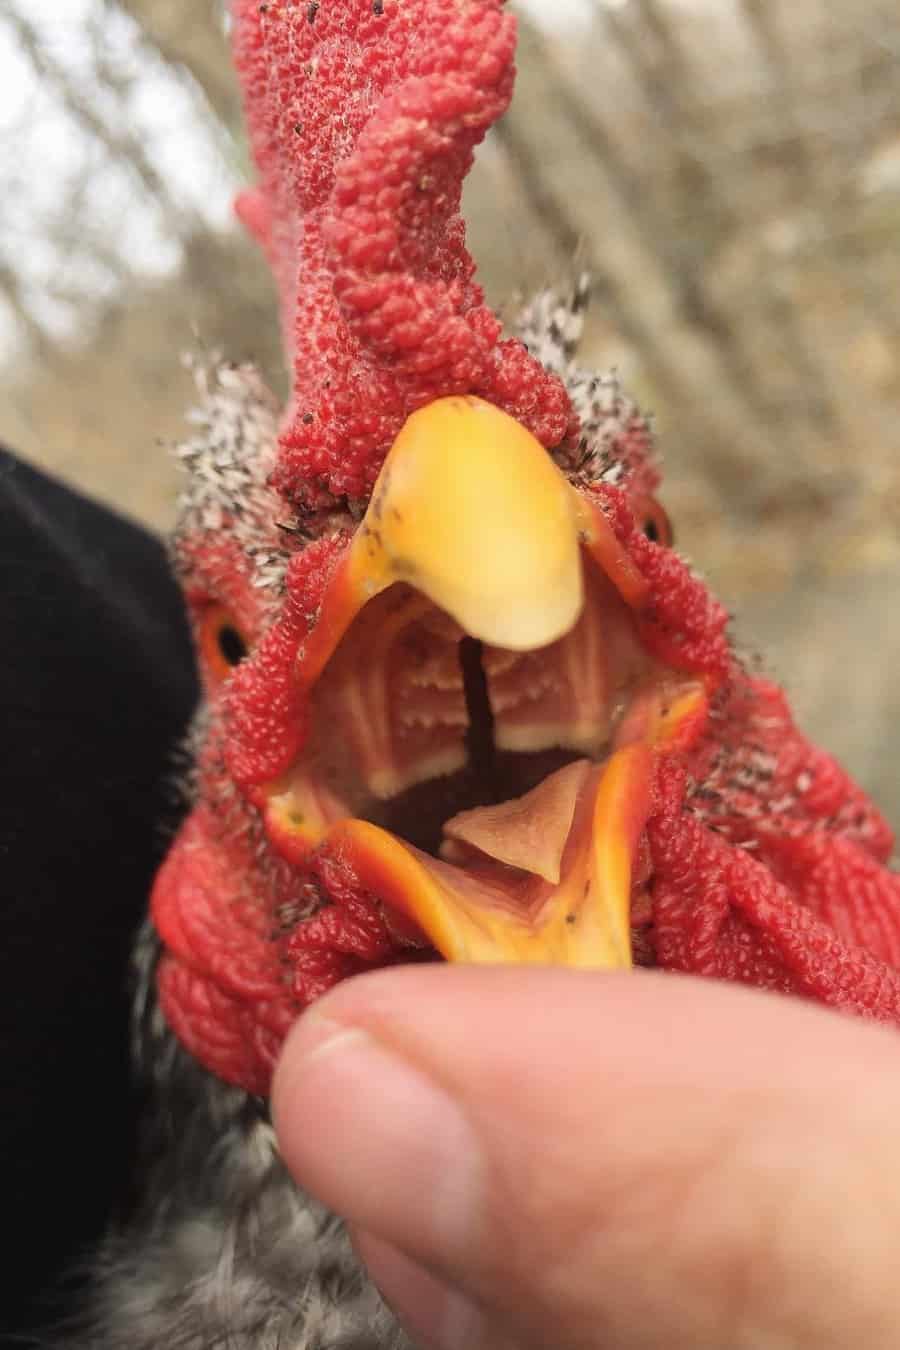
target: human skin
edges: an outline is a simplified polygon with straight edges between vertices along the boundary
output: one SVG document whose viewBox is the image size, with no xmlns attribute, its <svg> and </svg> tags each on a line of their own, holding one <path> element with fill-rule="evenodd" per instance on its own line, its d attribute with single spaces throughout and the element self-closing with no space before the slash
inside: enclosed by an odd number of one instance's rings
<svg viewBox="0 0 900 1350">
<path fill-rule="evenodd" d="M 430 966 L 383 971 L 344 983 L 299 1019 L 283 1051 L 273 1086 L 274 1119 L 285 1161 L 299 1182 L 347 1220 L 373 1277 L 415 1340 L 422 1347 L 566 1350 L 699 1350 L 890 1347 L 900 1344 L 896 1257 L 900 1244 L 900 1040 L 890 1031 L 779 996 L 650 972 L 615 976 L 550 969 Z"/>
</svg>

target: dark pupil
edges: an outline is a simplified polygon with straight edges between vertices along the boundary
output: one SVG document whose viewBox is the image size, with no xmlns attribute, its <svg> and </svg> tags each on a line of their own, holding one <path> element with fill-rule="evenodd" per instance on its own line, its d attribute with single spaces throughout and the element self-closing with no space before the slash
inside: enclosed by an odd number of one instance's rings
<svg viewBox="0 0 900 1350">
<path fill-rule="evenodd" d="M 648 518 L 645 522 L 643 527 L 646 537 L 653 542 L 658 543 L 660 539 L 660 532 L 657 522 L 652 518 Z"/>
<path fill-rule="evenodd" d="M 247 646 L 239 632 L 233 626 L 225 625 L 218 630 L 218 644 L 223 657 L 229 665 L 235 666 L 247 655 Z"/>
</svg>

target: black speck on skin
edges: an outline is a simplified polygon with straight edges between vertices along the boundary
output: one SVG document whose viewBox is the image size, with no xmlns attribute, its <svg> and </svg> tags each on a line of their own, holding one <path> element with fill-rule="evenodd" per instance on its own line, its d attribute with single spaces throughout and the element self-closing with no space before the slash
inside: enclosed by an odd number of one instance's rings
<svg viewBox="0 0 900 1350">
<path fill-rule="evenodd" d="M 314 420 L 314 415 L 310 412 L 305 412 L 302 416 L 301 420 L 304 425 L 310 425 Z"/>
<path fill-rule="evenodd" d="M 384 11 L 384 0 L 373 0 L 372 7 L 372 11 L 374 15 L 379 17 L 383 15 Z"/>
<path fill-rule="evenodd" d="M 319 0 L 311 0 L 307 7 L 307 19 L 310 24 L 314 23 L 320 7 Z"/>
</svg>

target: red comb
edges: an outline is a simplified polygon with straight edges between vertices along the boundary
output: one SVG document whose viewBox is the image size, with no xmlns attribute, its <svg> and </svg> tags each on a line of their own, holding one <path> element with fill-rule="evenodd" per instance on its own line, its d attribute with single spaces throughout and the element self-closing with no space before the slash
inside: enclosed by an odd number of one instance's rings
<svg viewBox="0 0 900 1350">
<path fill-rule="evenodd" d="M 509 103 L 514 75 L 515 22 L 498 0 L 326 0 L 291 4 L 236 0 L 235 50 L 260 186 L 238 199 L 238 214 L 265 247 L 280 288 L 284 334 L 293 362 L 293 394 L 283 425 L 275 485 L 289 497 L 312 504 L 324 494 L 365 497 L 395 435 L 412 409 L 451 393 L 480 393 L 518 418 L 548 447 L 559 443 L 574 430 L 574 416 L 564 386 L 538 364 L 518 341 L 500 340 L 500 322 L 482 300 L 459 211 L 462 185 L 476 146 Z"/>
</svg>

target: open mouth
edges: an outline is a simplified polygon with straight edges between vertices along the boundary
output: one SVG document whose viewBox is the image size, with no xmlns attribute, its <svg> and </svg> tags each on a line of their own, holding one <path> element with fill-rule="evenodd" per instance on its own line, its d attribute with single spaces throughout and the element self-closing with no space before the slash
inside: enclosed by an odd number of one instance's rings
<svg viewBox="0 0 900 1350">
<path fill-rule="evenodd" d="M 316 846 L 339 851 L 382 904 L 396 934 L 431 944 L 447 959 L 545 961 L 606 968 L 630 965 L 632 916 L 650 871 L 640 839 L 652 804 L 654 759 L 704 700 L 701 685 L 654 662 L 639 640 L 635 614 L 643 596 L 642 582 L 599 511 L 571 486 L 543 448 L 511 418 L 477 399 L 441 399 L 410 418 L 385 464 L 364 522 L 327 589 L 319 619 L 299 657 L 297 677 L 308 693 L 311 733 L 298 761 L 264 793 L 266 827 L 279 852 L 297 861 Z"/>
</svg>

